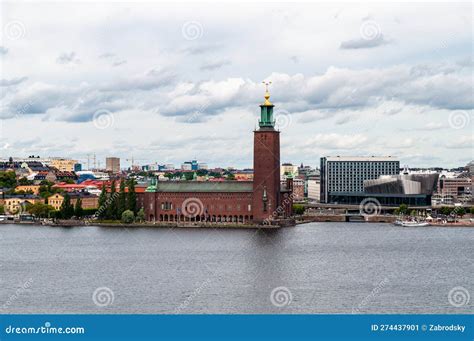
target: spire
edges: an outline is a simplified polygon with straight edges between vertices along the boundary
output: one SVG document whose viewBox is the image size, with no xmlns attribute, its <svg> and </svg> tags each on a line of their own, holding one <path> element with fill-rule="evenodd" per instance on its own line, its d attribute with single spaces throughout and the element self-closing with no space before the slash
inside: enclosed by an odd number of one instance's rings
<svg viewBox="0 0 474 341">
<path fill-rule="evenodd" d="M 266 89 L 264 97 L 265 99 L 264 103 L 260 105 L 261 109 L 261 116 L 259 122 L 259 127 L 261 128 L 270 129 L 274 129 L 274 126 L 275 122 L 273 119 L 273 109 L 274 105 L 270 102 L 269 97 L 270 99 L 270 94 L 268 88 L 268 86 L 273 82 L 265 82 L 264 80 L 263 84 L 265 84 L 265 89 Z"/>
<path fill-rule="evenodd" d="M 270 95 L 268 88 L 269 85 L 273 83 L 271 82 L 266 82 L 264 81 L 261 83 L 265 84 L 266 91 L 264 96 L 265 100 L 263 104 L 265 106 L 272 106 L 273 104 L 269 101 Z"/>
</svg>

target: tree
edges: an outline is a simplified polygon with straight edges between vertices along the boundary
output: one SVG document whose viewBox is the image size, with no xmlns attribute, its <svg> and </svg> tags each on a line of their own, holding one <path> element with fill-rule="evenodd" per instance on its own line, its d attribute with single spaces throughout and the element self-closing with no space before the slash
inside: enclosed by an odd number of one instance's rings
<svg viewBox="0 0 474 341">
<path fill-rule="evenodd" d="M 75 204 L 74 211 L 74 215 L 78 218 L 82 217 L 84 212 L 83 213 L 82 202 L 81 198 L 78 198 Z"/>
<path fill-rule="evenodd" d="M 132 211 L 135 214 L 137 211 L 137 199 L 135 189 L 135 181 L 134 179 L 130 179 L 128 182 L 128 191 L 127 206 L 128 210 Z"/>
<path fill-rule="evenodd" d="M 305 209 L 305 207 L 303 205 L 295 204 L 293 206 L 293 212 L 297 215 L 302 215 L 304 213 Z"/>
<path fill-rule="evenodd" d="M 72 204 L 71 205 L 71 200 L 69 195 L 67 192 L 64 196 L 64 199 L 62 203 L 59 212 L 60 210 L 60 214 L 61 218 L 66 219 L 70 219 L 74 214 L 74 208 Z"/>
<path fill-rule="evenodd" d="M 466 213 L 466 209 L 465 211 L 464 207 L 458 207 L 452 212 L 455 214 L 461 217 L 465 215 Z"/>
<path fill-rule="evenodd" d="M 32 183 L 32 181 L 27 180 L 27 178 L 25 177 L 23 177 L 19 179 L 18 182 L 19 185 L 31 185 Z"/>
<path fill-rule="evenodd" d="M 40 218 L 45 218 L 49 217 L 50 213 L 51 212 L 55 210 L 52 206 L 42 203 L 38 202 L 31 205 L 28 205 L 27 209 L 28 213 Z"/>
<path fill-rule="evenodd" d="M 105 185 L 103 185 L 102 188 L 102 190 L 98 200 L 99 207 L 97 213 L 98 211 L 98 217 L 100 218 L 104 218 L 106 215 L 106 210 L 107 194 Z"/>
<path fill-rule="evenodd" d="M 143 207 L 137 212 L 136 219 L 137 221 L 142 222 L 145 220 L 145 213 Z"/>
<path fill-rule="evenodd" d="M 118 219 L 117 210 L 116 189 L 116 184 L 114 179 L 111 184 L 111 189 L 110 196 L 108 201 L 106 218 L 108 219 L 112 219 L 113 220 Z"/>
<path fill-rule="evenodd" d="M 233 173 L 229 173 L 227 176 L 227 180 L 235 180 L 235 175 Z"/>
<path fill-rule="evenodd" d="M 129 224 L 133 222 L 134 220 L 134 215 L 133 211 L 129 210 L 126 210 L 122 213 L 121 218 L 122 223 Z"/>
<path fill-rule="evenodd" d="M 408 205 L 404 204 L 402 204 L 400 205 L 398 210 L 401 215 L 406 215 L 408 212 Z"/>
<path fill-rule="evenodd" d="M 118 216 L 121 216 L 124 211 L 127 210 L 127 196 L 125 190 L 125 181 L 122 177 L 120 184 L 120 187 L 118 201 Z"/>
<path fill-rule="evenodd" d="M 0 214 L 3 214 L 1 215 L 5 214 L 5 210 L 4 205 L 0 205 Z"/>
<path fill-rule="evenodd" d="M 0 172 L 0 187 L 5 188 L 12 188 L 16 187 L 17 184 L 16 175 L 14 171 L 8 171 L 6 172 Z"/>
<path fill-rule="evenodd" d="M 470 210 L 470 214 L 473 215 L 474 215 L 474 207 L 471 207 Z"/>
</svg>

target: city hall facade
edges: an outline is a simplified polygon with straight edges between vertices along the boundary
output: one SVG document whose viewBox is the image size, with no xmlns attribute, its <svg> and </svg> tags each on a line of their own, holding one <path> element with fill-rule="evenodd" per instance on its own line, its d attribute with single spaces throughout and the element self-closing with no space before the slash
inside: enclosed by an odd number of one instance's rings
<svg viewBox="0 0 474 341">
<path fill-rule="evenodd" d="M 270 95 L 267 88 L 264 102 L 260 107 L 261 113 L 259 123 L 259 128 L 254 131 L 254 139 L 253 162 L 254 174 L 253 181 L 158 181 L 154 179 L 139 199 L 144 209 L 147 220 L 155 222 L 182 222 L 193 221 L 217 223 L 243 223 L 270 224 L 276 221 L 290 217 L 292 213 L 292 179 L 288 179 L 284 186 L 280 186 L 280 132 L 275 129 L 275 122 L 273 116 L 274 105 L 269 101 Z"/>
</svg>

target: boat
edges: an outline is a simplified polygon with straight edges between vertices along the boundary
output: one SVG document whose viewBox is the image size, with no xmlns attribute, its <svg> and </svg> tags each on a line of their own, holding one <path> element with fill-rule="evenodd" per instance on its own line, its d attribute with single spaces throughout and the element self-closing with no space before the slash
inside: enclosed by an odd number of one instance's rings
<svg viewBox="0 0 474 341">
<path fill-rule="evenodd" d="M 424 221 L 412 221 L 404 220 L 406 221 L 398 220 L 394 223 L 394 224 L 398 226 L 409 227 L 423 227 L 431 225 L 428 222 Z"/>
</svg>

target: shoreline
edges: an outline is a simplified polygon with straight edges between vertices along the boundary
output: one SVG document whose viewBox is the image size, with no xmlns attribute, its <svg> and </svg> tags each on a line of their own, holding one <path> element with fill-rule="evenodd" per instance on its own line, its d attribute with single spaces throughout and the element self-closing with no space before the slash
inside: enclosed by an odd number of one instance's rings
<svg viewBox="0 0 474 341">
<path fill-rule="evenodd" d="M 277 229 L 313 223 L 332 223 L 343 222 L 353 224 L 361 223 L 366 224 L 378 223 L 385 224 L 393 224 L 393 222 L 384 220 L 384 221 L 373 220 L 351 221 L 325 220 L 318 220 L 310 219 L 308 220 L 299 220 L 295 221 L 294 225 L 268 225 L 246 224 L 201 224 L 197 223 L 183 224 L 157 223 L 134 223 L 128 224 L 108 222 L 93 222 L 87 223 L 84 221 L 66 221 L 54 223 L 44 223 L 40 221 L 4 221 L 0 222 L 0 225 L 4 224 L 25 225 L 38 225 L 52 227 L 81 227 L 94 226 L 115 228 L 118 227 L 143 228 L 141 227 L 150 228 L 202 228 L 225 229 Z M 474 228 L 474 222 L 458 222 L 445 224 L 435 223 L 431 223 L 426 227 L 461 227 Z"/>
</svg>

